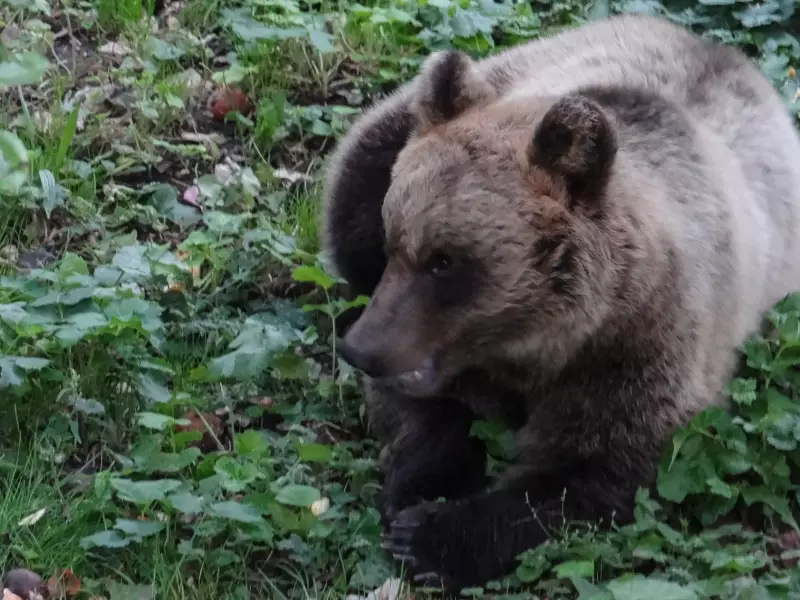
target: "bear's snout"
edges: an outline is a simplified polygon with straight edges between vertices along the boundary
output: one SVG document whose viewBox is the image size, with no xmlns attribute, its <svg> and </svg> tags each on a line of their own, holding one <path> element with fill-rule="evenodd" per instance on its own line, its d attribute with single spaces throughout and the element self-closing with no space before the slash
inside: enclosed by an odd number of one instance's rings
<svg viewBox="0 0 800 600">
<path fill-rule="evenodd" d="M 353 342 L 348 334 L 339 343 L 338 350 L 341 357 L 352 367 L 361 371 L 366 375 L 372 378 L 380 378 L 386 374 L 386 370 L 383 361 L 381 361 L 377 354 L 364 346 Z"/>
</svg>

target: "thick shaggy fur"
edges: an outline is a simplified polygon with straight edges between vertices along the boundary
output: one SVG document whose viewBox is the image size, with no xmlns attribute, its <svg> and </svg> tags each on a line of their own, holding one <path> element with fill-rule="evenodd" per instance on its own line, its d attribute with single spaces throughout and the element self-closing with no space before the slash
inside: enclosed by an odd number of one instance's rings
<svg viewBox="0 0 800 600">
<path fill-rule="evenodd" d="M 603 522 L 630 520 L 636 488 L 652 485 L 659 453 L 671 432 L 707 405 L 723 402 L 722 389 L 735 364 L 736 348 L 759 324 L 762 313 L 786 294 L 800 289 L 800 140 L 780 98 L 754 65 L 734 49 L 713 44 L 651 16 L 623 16 L 597 22 L 475 62 L 458 52 L 431 55 L 416 79 L 366 113 L 352 128 L 333 156 L 326 187 L 325 238 L 335 264 L 357 293 L 372 294 L 371 303 L 343 339 L 343 356 L 366 373 L 371 418 L 377 435 L 386 442 L 383 510 L 387 523 L 386 546 L 420 580 L 456 588 L 499 577 L 513 568 L 518 553 L 541 542 L 566 519 Z M 502 481 L 486 488 L 484 447 L 468 434 L 474 418 L 501 418 L 518 431 L 519 459 Z M 446 495 L 448 503 L 429 502 Z"/>
</svg>

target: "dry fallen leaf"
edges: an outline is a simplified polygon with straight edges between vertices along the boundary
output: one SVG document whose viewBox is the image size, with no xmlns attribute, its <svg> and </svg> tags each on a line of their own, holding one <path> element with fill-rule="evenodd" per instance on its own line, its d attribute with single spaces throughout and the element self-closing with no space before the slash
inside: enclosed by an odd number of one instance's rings
<svg viewBox="0 0 800 600">
<path fill-rule="evenodd" d="M 203 208 L 199 201 L 200 189 L 197 185 L 192 185 L 185 190 L 181 198 L 181 203 L 192 206 L 198 208 L 202 212 Z"/>
<path fill-rule="evenodd" d="M 348 595 L 345 600 L 398 600 L 400 592 L 402 588 L 402 580 L 398 578 L 394 578 L 392 579 L 387 579 L 383 585 L 369 593 L 368 596 Z"/>
<path fill-rule="evenodd" d="M 191 442 L 190 445 L 198 447 L 202 452 L 209 452 L 220 448 L 217 442 L 223 433 L 223 424 L 221 418 L 212 413 L 200 413 L 193 409 L 184 414 L 182 418 L 191 421 L 186 425 L 176 425 L 176 431 L 196 431 L 202 433 L 202 438 Z"/>
<path fill-rule="evenodd" d="M 282 167 L 274 170 L 274 175 L 283 181 L 293 184 L 299 181 L 312 182 L 313 180 L 310 176 L 302 172 L 286 169 Z"/>
<path fill-rule="evenodd" d="M 47 588 L 53 600 L 75 596 L 81 591 L 81 583 L 79 578 L 69 569 L 62 570 L 57 570 L 55 574 L 48 579 L 47 584 Z"/>
<path fill-rule="evenodd" d="M 230 112 L 237 111 L 243 115 L 247 115 L 253 109 L 253 105 L 246 95 L 241 89 L 233 87 L 227 87 L 216 90 L 209 99 L 209 106 L 215 119 L 219 120 L 223 120 Z"/>
<path fill-rule="evenodd" d="M 32 525 L 36 523 L 43 517 L 46 512 L 47 508 L 43 508 L 25 517 L 18 522 L 18 526 L 27 526 Z"/>
<path fill-rule="evenodd" d="M 110 55 L 122 57 L 131 53 L 131 49 L 126 45 L 122 43 L 118 42 L 109 42 L 102 45 L 98 48 L 99 52 Z"/>
</svg>

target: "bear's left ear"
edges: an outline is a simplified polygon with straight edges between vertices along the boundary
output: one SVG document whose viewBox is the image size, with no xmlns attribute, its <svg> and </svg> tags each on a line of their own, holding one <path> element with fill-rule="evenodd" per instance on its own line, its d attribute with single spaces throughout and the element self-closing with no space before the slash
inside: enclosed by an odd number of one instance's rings
<svg viewBox="0 0 800 600">
<path fill-rule="evenodd" d="M 424 130 L 456 118 L 467 109 L 477 104 L 486 102 L 496 97 L 496 92 L 477 70 L 474 62 L 468 55 L 459 51 L 449 50 L 434 53 L 426 58 L 421 68 L 412 109 L 416 115 L 420 129 Z"/>
<path fill-rule="evenodd" d="M 566 185 L 571 204 L 596 202 L 603 194 L 617 153 L 617 142 L 615 129 L 602 108 L 586 96 L 571 94 L 560 99 L 549 109 L 536 129 L 528 151 L 528 157 L 532 164 L 563 180 Z"/>
</svg>

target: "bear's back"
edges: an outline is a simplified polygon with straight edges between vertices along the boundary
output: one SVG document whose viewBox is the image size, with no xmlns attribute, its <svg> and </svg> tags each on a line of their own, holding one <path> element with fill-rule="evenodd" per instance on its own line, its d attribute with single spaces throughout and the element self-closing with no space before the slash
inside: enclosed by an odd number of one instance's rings
<svg viewBox="0 0 800 600">
<path fill-rule="evenodd" d="M 584 89 L 615 118 L 620 147 L 619 170 L 626 175 L 615 179 L 620 196 L 629 193 L 630 210 L 636 220 L 682 265 L 687 316 L 698 324 L 696 334 L 705 339 L 694 358 L 698 376 L 716 384 L 729 375 L 729 364 L 719 358 L 731 344 L 758 326 L 759 315 L 786 294 L 800 290 L 800 142 L 795 125 L 778 93 L 753 63 L 736 49 L 707 41 L 661 19 L 630 15 L 611 18 L 520 46 L 476 63 L 476 69 L 501 93 L 498 102 L 524 106 L 527 98 L 559 96 Z"/>
<path fill-rule="evenodd" d="M 527 97 L 546 96 L 554 97 L 589 88 L 620 117 L 620 147 L 628 149 L 640 166 L 649 163 L 654 169 L 647 175 L 662 179 L 655 189 L 669 191 L 664 198 L 640 198 L 640 203 L 672 202 L 672 206 L 658 207 L 665 219 L 674 219 L 675 243 L 681 245 L 706 285 L 715 268 L 721 281 L 735 274 L 738 286 L 754 286 L 764 294 L 742 291 L 740 298 L 764 310 L 784 294 L 800 288 L 800 267 L 787 257 L 800 255 L 800 143 L 794 123 L 777 91 L 752 62 L 734 48 L 702 39 L 662 19 L 639 15 L 625 15 L 602 20 L 502 52 L 477 63 L 476 67 L 501 94 L 500 102 L 517 103 Z"/>
</svg>

